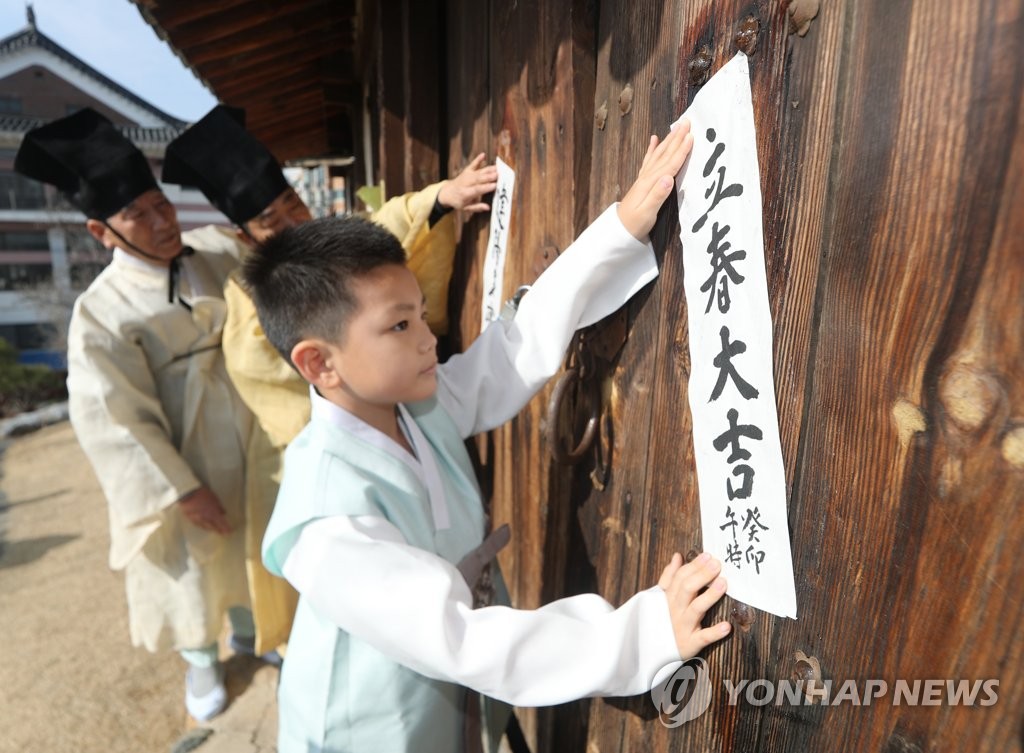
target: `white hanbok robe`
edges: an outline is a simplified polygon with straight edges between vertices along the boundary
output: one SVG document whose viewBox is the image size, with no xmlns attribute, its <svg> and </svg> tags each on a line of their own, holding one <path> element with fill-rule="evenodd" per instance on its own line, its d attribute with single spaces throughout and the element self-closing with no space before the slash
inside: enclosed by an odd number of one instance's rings
<svg viewBox="0 0 1024 753">
<path fill-rule="evenodd" d="M 536 282 L 511 322 L 493 322 L 470 347 L 438 368 L 438 393 L 428 401 L 399 407 L 401 422 L 416 456 L 342 409 L 314 395 L 312 421 L 287 449 L 283 485 L 264 543 L 264 560 L 271 571 L 283 573 L 301 594 L 279 692 L 279 753 L 310 751 L 450 753 L 461 750 L 465 686 L 515 705 L 551 705 L 590 695 L 631 695 L 650 690 L 656 674 L 679 659 L 664 593 L 657 587 L 638 594 L 617 610 L 595 594 L 562 599 L 534 611 L 495 606 L 473 609 L 471 592 L 455 565 L 484 539 L 484 512 L 464 438 L 509 420 L 558 369 L 573 333 L 613 312 L 658 274 L 652 249 L 626 232 L 613 207 L 604 213 Z"/>
<path fill-rule="evenodd" d="M 178 291 L 193 309 L 168 301 L 168 270 L 116 249 L 111 263 L 76 301 L 69 330 L 68 383 L 71 423 L 108 500 L 111 542 L 110 567 L 125 571 L 132 643 L 151 650 L 200 648 L 217 640 L 227 606 L 248 605 L 244 560 L 244 449 L 251 427 L 251 415 L 232 388 L 224 367 L 220 338 L 226 314 L 222 291 L 226 276 L 239 264 L 242 247 L 227 229 L 208 227 L 183 234 L 183 241 L 197 252 L 182 259 Z M 204 483 L 217 494 L 235 531 L 229 536 L 203 531 L 187 521 L 174 503 Z"/>
</svg>

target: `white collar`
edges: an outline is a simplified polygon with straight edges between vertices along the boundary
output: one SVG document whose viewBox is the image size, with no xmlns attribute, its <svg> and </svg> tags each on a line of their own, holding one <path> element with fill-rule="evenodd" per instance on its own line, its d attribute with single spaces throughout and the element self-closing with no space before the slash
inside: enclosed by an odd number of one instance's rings
<svg viewBox="0 0 1024 753">
<path fill-rule="evenodd" d="M 134 269 L 152 274 L 157 274 L 165 276 L 168 274 L 168 268 L 157 264 L 147 259 L 132 254 L 119 247 L 113 248 L 113 262 Z"/>
<path fill-rule="evenodd" d="M 443 484 L 432 448 L 415 420 L 403 404 L 397 404 L 400 423 L 415 452 L 415 457 L 394 440 L 350 412 L 319 395 L 311 384 L 310 389 L 311 415 L 357 437 L 368 444 L 389 454 L 409 467 L 427 490 L 435 529 L 439 531 L 450 528 L 450 519 Z"/>
</svg>

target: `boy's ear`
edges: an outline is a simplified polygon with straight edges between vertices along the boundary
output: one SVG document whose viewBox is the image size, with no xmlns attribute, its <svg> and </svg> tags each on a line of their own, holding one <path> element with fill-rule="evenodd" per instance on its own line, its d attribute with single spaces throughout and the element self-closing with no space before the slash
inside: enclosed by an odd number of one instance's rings
<svg viewBox="0 0 1024 753">
<path fill-rule="evenodd" d="M 340 385 L 340 378 L 330 363 L 330 352 L 326 343 L 317 339 L 305 339 L 296 344 L 290 353 L 291 359 L 296 368 L 304 379 L 318 388 L 333 389 Z"/>
</svg>

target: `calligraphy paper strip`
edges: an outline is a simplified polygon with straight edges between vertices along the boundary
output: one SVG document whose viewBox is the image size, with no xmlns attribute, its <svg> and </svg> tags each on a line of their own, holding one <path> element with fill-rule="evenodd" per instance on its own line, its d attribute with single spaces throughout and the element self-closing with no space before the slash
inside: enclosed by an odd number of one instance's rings
<svg viewBox="0 0 1024 753">
<path fill-rule="evenodd" d="M 684 284 L 688 313 L 690 358 L 689 399 L 692 417 L 704 549 L 723 561 L 729 596 L 766 612 L 796 618 L 795 588 L 787 518 L 786 488 L 773 381 L 773 335 L 766 280 L 762 227 L 762 204 L 747 57 L 740 52 L 703 87 L 683 116 L 689 119 L 694 140 L 693 150 L 676 181 L 684 268 Z"/>
<path fill-rule="evenodd" d="M 485 258 L 483 273 L 483 291 L 481 331 L 500 314 L 502 305 L 503 276 L 506 256 L 515 173 L 502 159 L 496 158 L 496 165 L 498 174 L 496 187 L 492 204 L 488 247 Z"/>
</svg>

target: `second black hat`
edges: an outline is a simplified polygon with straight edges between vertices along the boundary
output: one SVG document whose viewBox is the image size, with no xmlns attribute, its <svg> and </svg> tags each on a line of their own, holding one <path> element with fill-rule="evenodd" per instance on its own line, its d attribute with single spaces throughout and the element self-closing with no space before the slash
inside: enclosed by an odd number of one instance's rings
<svg viewBox="0 0 1024 753">
<path fill-rule="evenodd" d="M 277 161 L 269 150 L 246 130 L 244 110 L 219 104 L 167 146 L 161 179 L 166 183 L 195 187 L 201 191 L 211 203 L 233 222 L 240 225 L 255 218 L 276 198 L 290 186 Z"/>
</svg>

